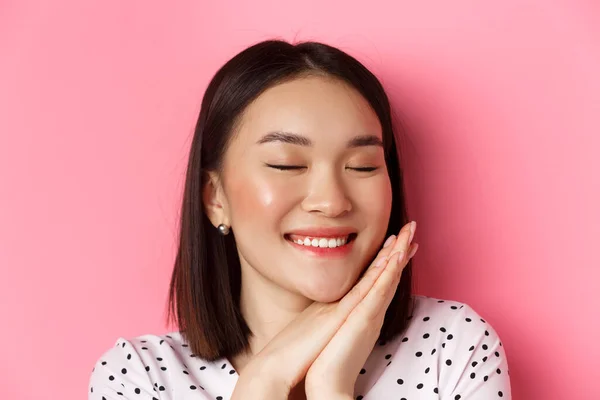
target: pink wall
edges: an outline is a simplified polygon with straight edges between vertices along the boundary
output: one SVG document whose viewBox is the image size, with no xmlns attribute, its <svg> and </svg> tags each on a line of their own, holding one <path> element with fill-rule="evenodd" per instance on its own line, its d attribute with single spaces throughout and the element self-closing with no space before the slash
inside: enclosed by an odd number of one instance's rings
<svg viewBox="0 0 600 400">
<path fill-rule="evenodd" d="M 600 8 L 594 2 L 514 0 L 490 2 L 407 1 L 403 0 L 340 1 L 306 0 L 301 2 L 212 0 L 154 1 L 6 0 L 0 4 L 0 306 L 2 316 L 0 378 L 3 399 L 86 399 L 88 378 L 95 360 L 119 337 L 164 332 L 164 307 L 174 250 L 177 208 L 190 137 L 204 88 L 215 70 L 236 52 L 253 42 L 277 35 L 287 39 L 318 39 L 344 48 L 366 63 L 384 82 L 398 111 L 413 129 L 405 145 L 410 213 L 419 222 L 418 293 L 467 302 L 491 322 L 502 338 L 508 354 L 515 399 L 598 399 L 599 364 L 600 222 Z"/>
</svg>

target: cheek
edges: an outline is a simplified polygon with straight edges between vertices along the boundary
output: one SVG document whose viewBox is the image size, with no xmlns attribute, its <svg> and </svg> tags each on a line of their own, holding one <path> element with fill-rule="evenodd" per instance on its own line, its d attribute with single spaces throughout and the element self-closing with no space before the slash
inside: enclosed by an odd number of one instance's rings
<svg viewBox="0 0 600 400">
<path fill-rule="evenodd" d="M 358 194 L 357 201 L 360 205 L 360 209 L 364 212 L 365 216 L 369 219 L 369 225 L 376 225 L 377 231 L 383 230 L 385 233 L 391 212 L 392 196 L 391 186 L 388 177 L 382 177 L 381 179 L 373 180 L 368 187 L 363 187 Z"/>
<path fill-rule="evenodd" d="M 291 197 L 288 190 L 274 182 L 266 179 L 257 174 L 248 174 L 230 182 L 228 189 L 228 196 L 230 204 L 232 223 L 240 228 L 244 228 L 251 224 L 272 225 L 276 224 L 285 214 L 291 206 Z"/>
<path fill-rule="evenodd" d="M 363 240 L 360 241 L 360 252 L 364 258 L 361 258 L 361 265 L 364 266 L 375 256 L 380 249 L 380 245 L 385 239 L 391 212 L 392 200 L 392 192 L 390 183 L 388 178 L 370 184 L 368 190 L 362 190 L 357 200 L 360 205 L 361 215 L 365 228 L 363 234 Z"/>
</svg>

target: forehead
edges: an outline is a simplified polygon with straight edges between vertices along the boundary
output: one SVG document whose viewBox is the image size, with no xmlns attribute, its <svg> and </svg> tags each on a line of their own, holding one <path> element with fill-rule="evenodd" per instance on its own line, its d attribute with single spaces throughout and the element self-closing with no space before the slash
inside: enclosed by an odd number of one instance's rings
<svg viewBox="0 0 600 400">
<path fill-rule="evenodd" d="M 277 130 L 295 132 L 309 137 L 318 143 L 320 139 L 338 139 L 345 140 L 349 137 L 359 134 L 373 134 L 381 137 L 381 129 L 379 120 L 367 101 L 358 91 L 342 81 L 336 79 L 317 76 L 310 76 L 297 79 L 277 85 L 268 89 L 255 99 L 246 109 L 240 123 L 238 132 L 242 141 L 249 141 L 256 140 L 267 132 Z"/>
</svg>

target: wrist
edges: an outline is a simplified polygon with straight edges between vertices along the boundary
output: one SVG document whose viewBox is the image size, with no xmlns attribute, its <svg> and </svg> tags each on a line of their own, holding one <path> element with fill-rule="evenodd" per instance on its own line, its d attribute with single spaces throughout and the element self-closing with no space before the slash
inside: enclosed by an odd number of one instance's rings
<svg viewBox="0 0 600 400">
<path fill-rule="evenodd" d="M 315 381 L 314 375 L 310 374 L 310 369 L 306 379 L 307 379 L 305 388 L 306 392 L 307 400 L 354 400 L 354 384 L 351 388 L 346 385 L 337 385 L 331 381 L 327 382 L 320 381 L 318 382 Z"/>
<path fill-rule="evenodd" d="M 272 381 L 269 381 L 259 377 L 248 377 L 244 379 L 240 376 L 232 394 L 231 400 L 263 400 L 267 399 L 280 400 L 288 400 L 288 393 L 284 388 Z"/>
<path fill-rule="evenodd" d="M 316 396 L 311 396 L 307 397 L 307 400 L 354 400 L 353 396 L 352 395 L 336 393 L 332 394 L 324 393 L 320 393 Z"/>
<path fill-rule="evenodd" d="M 231 400 L 263 400 L 267 399 L 280 400 L 287 400 L 290 392 L 289 388 L 282 382 L 276 379 L 275 375 L 269 372 L 266 365 L 256 362 L 248 365 L 240 375 L 237 382 L 232 395 Z"/>
</svg>

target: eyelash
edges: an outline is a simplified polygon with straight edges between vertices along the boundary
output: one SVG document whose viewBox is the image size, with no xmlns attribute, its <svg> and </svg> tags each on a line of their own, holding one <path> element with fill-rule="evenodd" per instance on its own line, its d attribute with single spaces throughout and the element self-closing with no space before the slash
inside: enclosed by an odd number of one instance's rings
<svg viewBox="0 0 600 400">
<path fill-rule="evenodd" d="M 306 167 L 301 166 L 287 165 L 278 165 L 266 164 L 268 167 L 284 171 L 294 170 L 298 170 Z M 374 171 L 378 169 L 378 167 L 359 167 L 357 168 L 348 168 L 359 172 L 370 172 Z"/>
</svg>

